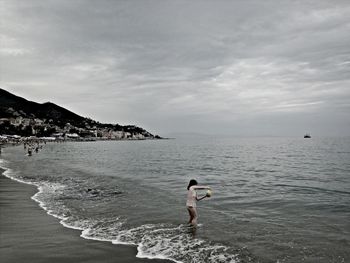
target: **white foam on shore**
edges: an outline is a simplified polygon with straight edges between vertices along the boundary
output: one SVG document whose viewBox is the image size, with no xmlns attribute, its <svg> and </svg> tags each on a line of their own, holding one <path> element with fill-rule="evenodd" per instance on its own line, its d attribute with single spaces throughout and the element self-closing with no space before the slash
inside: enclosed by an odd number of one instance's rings
<svg viewBox="0 0 350 263">
<path fill-rule="evenodd" d="M 225 263 L 232 263 L 236 262 L 237 257 L 228 247 L 200 239 L 194 238 L 188 226 L 184 225 L 177 226 L 162 224 L 147 224 L 134 228 L 120 231 L 118 237 L 111 242 L 114 244 L 119 244 L 132 243 L 136 245 L 138 252 L 136 256 L 139 258 L 158 259 L 165 259 L 173 261 L 177 263 L 194 262 Z"/>
<path fill-rule="evenodd" d="M 194 238 L 188 231 L 187 226 L 183 225 L 176 226 L 164 224 L 147 224 L 129 229 L 123 229 L 124 221 L 119 218 L 110 219 L 106 222 L 102 219 L 98 221 L 76 219 L 58 214 L 40 199 L 41 196 L 66 189 L 64 185 L 58 183 L 36 182 L 26 181 L 15 176 L 18 173 L 7 167 L 5 160 L 0 159 L 0 168 L 5 169 L 4 176 L 18 182 L 36 186 L 39 191 L 30 198 L 37 202 L 41 208 L 45 210 L 47 214 L 58 219 L 60 224 L 67 228 L 73 229 L 81 231 L 81 237 L 85 239 L 107 242 L 118 245 L 133 245 L 137 246 L 137 253 L 136 257 L 141 258 L 170 260 L 176 263 L 197 262 L 220 263 L 235 263 L 237 256 L 230 252 L 228 247 L 216 244 L 199 239 Z"/>
<path fill-rule="evenodd" d="M 38 203 L 41 208 L 45 210 L 48 215 L 52 216 L 61 220 L 60 222 L 62 225 L 62 221 L 68 219 L 66 218 L 58 215 L 54 213 L 54 211 L 49 209 L 45 204 L 45 203 L 38 198 L 44 191 L 45 187 L 50 188 L 56 189 L 60 189 L 64 188 L 64 186 L 60 184 L 56 183 L 57 184 L 49 183 L 40 183 L 28 181 L 13 176 L 17 174 L 15 171 L 10 168 L 6 167 L 7 161 L 3 159 L 0 159 L 0 168 L 4 169 L 3 175 L 8 178 L 12 180 L 16 181 L 20 183 L 36 186 L 38 191 L 38 192 L 31 197 L 31 199 Z"/>
<path fill-rule="evenodd" d="M 230 253 L 228 247 L 211 243 L 211 242 L 199 239 L 193 237 L 192 233 L 188 233 L 189 231 L 188 227 L 184 225 L 172 228 L 164 228 L 160 226 L 155 226 L 154 230 L 144 233 L 140 243 L 139 242 L 137 257 L 143 258 L 156 259 L 154 258 L 170 259 L 176 262 L 199 262 L 222 263 L 230 262 L 232 263 L 236 262 L 236 255 Z"/>
<path fill-rule="evenodd" d="M 0 168 L 4 169 L 3 175 L 8 178 L 18 182 L 31 185 L 35 185 L 36 186 L 34 183 L 25 181 L 15 177 L 12 175 L 16 174 L 16 172 L 6 166 L 7 162 L 8 163 L 6 160 L 2 159 L 0 159 Z"/>
</svg>

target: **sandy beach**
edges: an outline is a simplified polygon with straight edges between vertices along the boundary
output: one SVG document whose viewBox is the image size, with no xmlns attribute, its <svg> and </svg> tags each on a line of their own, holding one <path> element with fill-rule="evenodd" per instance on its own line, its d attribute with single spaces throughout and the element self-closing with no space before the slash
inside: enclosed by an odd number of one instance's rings
<svg viewBox="0 0 350 263">
<path fill-rule="evenodd" d="M 137 262 L 135 263 L 148 262 L 169 262 L 164 260 L 156 260 L 140 259 L 135 257 L 137 252 L 135 246 L 126 246 L 112 245 L 111 243 L 88 240 L 79 237 L 80 231 L 69 229 L 62 226 L 56 218 L 50 216 L 33 201 L 30 197 L 34 195 L 37 191 L 36 187 L 16 182 L 2 175 L 3 170 L 0 170 L 0 229 L 1 233 L 0 242 L 1 263 L 20 262 L 33 262 L 37 263 L 44 262 L 99 262 L 122 263 Z"/>
</svg>

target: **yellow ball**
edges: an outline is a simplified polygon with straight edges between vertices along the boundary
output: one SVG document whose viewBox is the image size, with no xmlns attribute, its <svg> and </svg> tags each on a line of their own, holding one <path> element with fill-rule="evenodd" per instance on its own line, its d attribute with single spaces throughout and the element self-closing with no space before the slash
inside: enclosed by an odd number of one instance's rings
<svg viewBox="0 0 350 263">
<path fill-rule="evenodd" d="M 207 197 L 211 197 L 212 195 L 212 191 L 210 190 L 208 190 L 206 194 Z"/>
</svg>

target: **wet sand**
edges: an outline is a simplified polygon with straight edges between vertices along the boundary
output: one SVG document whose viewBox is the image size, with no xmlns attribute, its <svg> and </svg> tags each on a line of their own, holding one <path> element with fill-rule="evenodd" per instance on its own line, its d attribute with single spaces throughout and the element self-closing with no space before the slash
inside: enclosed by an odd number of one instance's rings
<svg viewBox="0 0 350 263">
<path fill-rule="evenodd" d="M 0 168 L 0 254 L 2 263 L 19 262 L 35 263 L 46 262 L 56 263 L 57 262 L 63 262 L 67 263 L 72 262 L 77 263 L 82 262 L 86 263 L 90 262 L 117 263 L 168 263 L 171 261 L 161 260 L 152 260 L 136 258 L 137 248 L 133 246 L 128 246 L 114 245 L 108 242 L 102 242 L 84 239 L 80 237 L 80 231 L 66 228 L 59 224 L 59 220 L 49 215 L 35 202 L 30 198 L 37 192 L 36 187 L 16 182 L 2 175 L 3 171 Z"/>
</svg>

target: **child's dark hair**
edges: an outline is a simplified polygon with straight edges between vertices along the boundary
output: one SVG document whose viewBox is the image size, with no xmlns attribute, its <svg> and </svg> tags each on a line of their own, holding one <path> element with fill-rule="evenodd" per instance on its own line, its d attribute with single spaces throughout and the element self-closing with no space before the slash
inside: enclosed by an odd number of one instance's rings
<svg viewBox="0 0 350 263">
<path fill-rule="evenodd" d="M 197 185 L 198 184 L 196 180 L 192 179 L 191 179 L 188 185 L 187 189 L 188 191 L 190 187 L 194 185 Z"/>
</svg>

